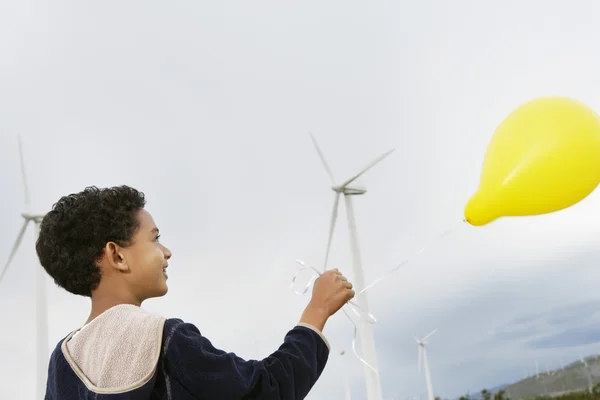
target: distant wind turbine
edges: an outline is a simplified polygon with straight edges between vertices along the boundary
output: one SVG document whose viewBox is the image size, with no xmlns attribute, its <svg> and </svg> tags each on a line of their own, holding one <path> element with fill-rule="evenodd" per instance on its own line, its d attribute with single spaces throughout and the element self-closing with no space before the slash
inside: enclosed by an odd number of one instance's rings
<svg viewBox="0 0 600 400">
<path fill-rule="evenodd" d="M 588 382 L 588 388 L 590 393 L 594 392 L 593 391 L 593 384 L 591 375 L 591 371 L 588 364 L 584 358 L 582 357 L 581 353 L 579 353 L 580 359 L 584 366 L 584 370 L 587 372 Z"/>
<path fill-rule="evenodd" d="M 345 400 L 351 400 L 351 393 L 348 376 L 348 372 L 344 370 L 344 384 L 345 396 Z M 346 364 L 344 358 L 345 352 L 343 349 L 340 352 L 340 357 L 342 361 L 342 364 L 345 368 Z"/>
<path fill-rule="evenodd" d="M 421 339 L 414 337 L 415 340 L 418 346 L 419 355 L 418 362 L 418 371 L 421 372 L 421 367 L 423 364 L 426 381 L 427 388 L 428 400 L 433 400 L 435 399 L 432 385 L 427 355 L 427 348 L 428 340 L 437 330 L 437 328 L 431 332 L 427 335 Z"/>
<path fill-rule="evenodd" d="M 39 264 L 36 268 L 36 284 L 35 288 L 36 308 L 36 354 L 37 358 L 36 367 L 36 399 L 42 399 L 45 397 L 45 392 L 49 359 L 48 340 L 48 325 L 46 287 L 46 272 Z M 30 200 L 23 153 L 23 148 L 20 135 L 18 139 L 22 182 L 24 190 L 25 212 L 20 215 L 24 220 L 22 227 L 16 238 L 6 263 L 3 269 L 0 273 L 0 285 L 11 265 L 11 263 L 18 250 L 25 233 L 30 223 L 35 224 L 35 241 L 39 233 L 40 224 L 45 214 L 32 214 L 30 208 Z"/>
</svg>

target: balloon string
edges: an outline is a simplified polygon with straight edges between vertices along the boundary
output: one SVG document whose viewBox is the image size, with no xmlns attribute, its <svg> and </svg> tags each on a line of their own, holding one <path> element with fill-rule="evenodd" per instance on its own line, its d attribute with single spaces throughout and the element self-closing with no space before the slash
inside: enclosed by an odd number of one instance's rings
<svg viewBox="0 0 600 400">
<path fill-rule="evenodd" d="M 316 279 L 323 274 L 313 267 L 307 265 L 304 261 L 297 259 L 296 262 L 302 266 L 293 276 L 291 284 L 292 290 L 296 295 L 305 295 Z M 456 226 L 447 229 L 437 236 L 428 244 L 421 248 L 410 257 L 404 260 L 399 264 L 371 283 L 357 293 L 359 295 L 374 287 L 386 279 L 392 274 L 421 254 L 434 243 L 446 237 L 456 229 Z M 353 333 L 352 346 L 353 352 L 359 361 L 369 368 L 378 375 L 380 374 L 376 369 L 359 356 L 356 350 L 356 342 L 358 330 L 357 326 L 343 306 L 342 310 L 353 326 Z M 374 324 L 376 320 L 373 314 L 365 311 L 353 301 L 349 301 L 350 308 L 355 313 L 357 317 L 368 323 Z M 300 272 L 309 269 L 313 271 L 318 275 L 312 276 L 301 292 L 295 291 L 295 283 Z M 462 219 L 461 224 L 467 222 Z"/>
<path fill-rule="evenodd" d="M 385 274 L 381 276 L 371 283 L 357 293 L 357 296 L 363 293 L 377 285 L 386 279 L 392 274 L 422 254 L 426 249 L 430 247 L 436 242 L 446 237 L 456 229 L 460 225 L 461 225 L 467 221 L 463 220 L 462 219 L 461 223 L 451 227 L 443 231 L 442 233 L 435 237 L 427 244 L 422 247 L 410 257 L 404 260 L 392 269 L 388 270 Z"/>
</svg>

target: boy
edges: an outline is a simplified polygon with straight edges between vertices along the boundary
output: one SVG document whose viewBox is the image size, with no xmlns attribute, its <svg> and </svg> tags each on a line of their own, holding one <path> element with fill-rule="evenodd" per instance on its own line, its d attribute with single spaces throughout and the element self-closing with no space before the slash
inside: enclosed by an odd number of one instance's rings
<svg viewBox="0 0 600 400">
<path fill-rule="evenodd" d="M 124 400 L 168 399 L 172 400 L 200 399 L 221 400 L 254 399 L 304 399 L 324 370 L 330 349 L 322 331 L 327 320 L 355 295 L 350 282 L 336 270 L 327 271 L 316 280 L 311 299 L 296 326 L 287 333 L 283 343 L 274 353 L 262 360 L 244 360 L 234 354 L 214 348 L 194 325 L 174 318 L 167 319 L 145 311 L 140 307 L 145 299 L 162 296 L 167 293 L 167 268 L 171 253 L 159 240 L 159 231 L 150 214 L 146 211 L 144 194 L 130 187 L 122 186 L 103 189 L 90 187 L 79 193 L 62 197 L 42 221 L 36 248 L 41 264 L 58 285 L 74 294 L 91 297 L 91 313 L 85 325 L 60 341 L 51 355 L 45 400 L 97 399 Z"/>
</svg>

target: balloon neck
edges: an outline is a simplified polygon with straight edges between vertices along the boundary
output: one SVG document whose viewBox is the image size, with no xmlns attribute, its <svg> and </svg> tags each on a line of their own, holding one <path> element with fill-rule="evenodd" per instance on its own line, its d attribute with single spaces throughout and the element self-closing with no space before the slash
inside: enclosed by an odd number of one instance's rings
<svg viewBox="0 0 600 400">
<path fill-rule="evenodd" d="M 486 194 L 485 195 L 480 191 L 473 195 L 465 207 L 464 220 L 471 225 L 476 226 L 483 226 L 495 220 L 501 216 L 501 213 L 498 206 L 502 203 L 498 201 L 497 196 Z"/>
</svg>

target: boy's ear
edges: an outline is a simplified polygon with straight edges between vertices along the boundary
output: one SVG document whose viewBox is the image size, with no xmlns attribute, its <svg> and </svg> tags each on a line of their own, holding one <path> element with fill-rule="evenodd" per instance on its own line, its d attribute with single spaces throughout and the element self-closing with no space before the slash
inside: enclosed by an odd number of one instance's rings
<svg viewBox="0 0 600 400">
<path fill-rule="evenodd" d="M 105 247 L 105 257 L 107 261 L 109 266 L 123 272 L 128 271 L 129 267 L 122 251 L 122 248 L 113 242 L 108 242 Z"/>
</svg>

